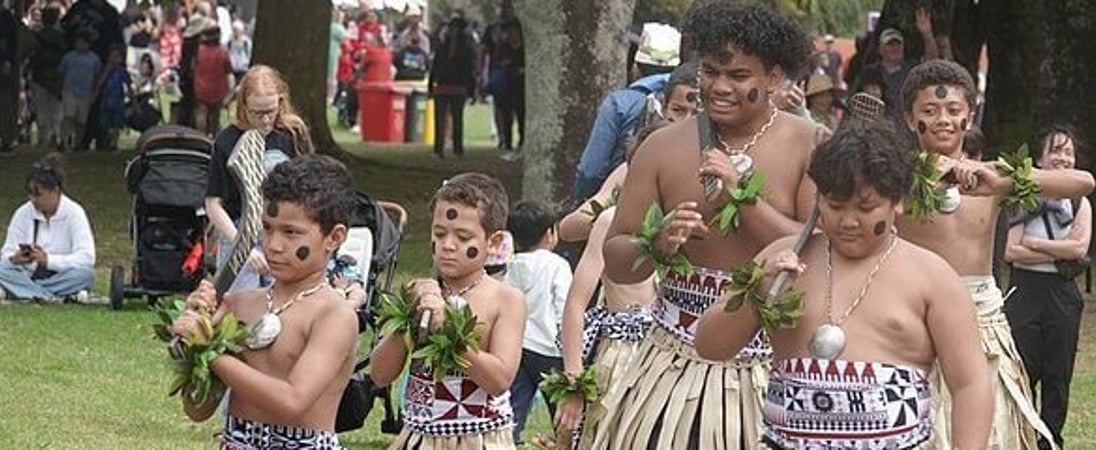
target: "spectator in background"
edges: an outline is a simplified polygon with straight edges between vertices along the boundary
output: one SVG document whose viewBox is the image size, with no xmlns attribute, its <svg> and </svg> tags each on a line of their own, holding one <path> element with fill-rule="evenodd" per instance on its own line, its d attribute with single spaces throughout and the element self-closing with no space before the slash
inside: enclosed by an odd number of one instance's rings
<svg viewBox="0 0 1096 450">
<path fill-rule="evenodd" d="M 832 80 L 828 74 L 815 74 L 809 78 L 805 95 L 807 108 L 810 113 L 811 119 L 820 125 L 824 126 L 829 130 L 836 130 L 839 120 L 835 106 L 834 87 Z"/>
<path fill-rule="evenodd" d="M 150 47 L 156 31 L 156 22 L 147 12 L 141 12 L 129 26 L 129 38 L 126 59 L 127 67 L 136 70 L 143 55 L 150 53 Z"/>
<path fill-rule="evenodd" d="M 328 68 L 327 75 L 329 104 L 333 100 L 337 92 L 337 71 L 341 54 L 342 42 L 347 39 L 348 32 L 346 27 L 343 23 L 345 20 L 345 13 L 339 8 L 334 8 L 330 25 L 330 29 L 328 55 Z"/>
<path fill-rule="evenodd" d="M 442 119 L 448 113 L 452 118 L 452 132 L 453 152 L 457 155 L 463 155 L 463 114 L 465 102 L 475 93 L 476 80 L 475 75 L 475 42 L 467 27 L 462 11 L 457 10 L 451 17 L 439 39 L 435 51 L 428 82 L 428 91 L 435 101 L 436 110 L 434 152 L 439 158 L 443 157 L 443 152 L 446 133 L 446 121 Z"/>
<path fill-rule="evenodd" d="M 36 300 L 55 302 L 68 298 L 84 303 L 94 282 L 95 246 L 93 233 L 84 209 L 65 194 L 65 178 L 60 154 L 52 153 L 34 165 L 27 177 L 24 186 L 28 201 L 15 211 L 7 228 L 7 234 L 0 252 L 0 301 L 18 300 Z"/>
<path fill-rule="evenodd" d="M 362 76 L 361 81 L 372 83 L 384 82 L 393 80 L 393 62 L 392 55 L 388 48 L 384 43 L 380 36 L 370 32 L 365 32 L 362 36 L 362 59 L 361 64 Z"/>
<path fill-rule="evenodd" d="M 250 66 L 252 54 L 252 41 L 246 32 L 245 24 L 241 21 L 237 20 L 232 23 L 232 34 L 227 47 L 230 57 L 235 82 L 238 83 Z"/>
<path fill-rule="evenodd" d="M 56 148 L 60 143 L 60 123 L 62 119 L 61 103 L 62 89 L 62 81 L 59 69 L 61 61 L 69 49 L 64 33 L 59 27 L 60 9 L 51 3 L 42 10 L 42 27 L 33 33 L 35 38 L 30 42 L 29 59 L 27 68 L 31 79 L 30 87 L 37 117 L 38 137 L 38 145 L 48 145 Z"/>
<path fill-rule="evenodd" d="M 429 55 L 431 50 L 430 43 L 430 35 L 422 25 L 421 20 L 422 10 L 418 7 L 410 4 L 405 15 L 406 25 L 399 35 L 398 48 L 401 50 L 412 43 L 412 39 L 417 36 L 419 44 L 418 45 L 425 54 Z"/>
<path fill-rule="evenodd" d="M 383 44 L 388 35 L 386 28 L 380 21 L 376 11 L 370 8 L 368 8 L 361 13 L 361 18 L 358 24 L 358 32 L 359 36 L 363 36 L 367 33 L 371 33 L 378 37 Z"/>
<path fill-rule="evenodd" d="M 494 108 L 494 119 L 498 136 L 498 148 L 505 153 L 513 150 L 512 131 L 517 105 L 514 98 L 516 91 L 511 85 L 515 80 L 519 71 L 524 71 L 524 56 L 517 54 L 521 43 L 521 24 L 514 14 L 512 0 L 501 0 L 500 5 L 499 20 L 486 28 L 484 35 L 481 67 L 488 67 L 487 76 L 482 87 L 485 93 L 492 96 Z"/>
<path fill-rule="evenodd" d="M 824 73 L 830 77 L 834 85 L 838 84 L 841 79 L 841 71 L 843 60 L 841 55 L 833 46 L 836 38 L 831 34 L 826 34 L 823 39 L 825 47 L 823 52 L 824 58 L 824 63 L 823 67 Z"/>
<path fill-rule="evenodd" d="M 165 70 L 174 69 L 180 64 L 183 39 L 182 35 L 182 31 L 186 26 L 186 21 L 180 16 L 178 8 L 170 6 L 166 6 L 163 10 L 163 17 L 158 40 L 158 46 L 162 68 Z"/>
<path fill-rule="evenodd" d="M 91 107 L 95 97 L 96 80 L 103 63 L 96 54 L 90 50 L 94 31 L 83 30 L 77 32 L 74 44 L 75 49 L 67 53 L 62 59 L 59 69 L 62 80 L 62 102 L 63 116 L 61 128 L 61 140 L 63 149 L 72 149 L 78 146 L 83 150 L 87 149 L 85 142 L 87 121 Z"/>
<path fill-rule="evenodd" d="M 94 31 L 91 47 L 101 61 L 105 61 L 109 56 L 110 49 L 116 46 L 125 46 L 121 16 L 115 8 L 104 0 L 81 0 L 72 6 L 62 20 L 62 25 L 70 37 L 74 37 L 77 32 L 81 30 L 89 29 Z"/>
<path fill-rule="evenodd" d="M 426 79 L 430 66 L 430 57 L 428 52 L 423 46 L 424 42 L 419 34 L 411 34 L 407 43 L 394 57 L 394 62 L 396 69 L 396 74 L 395 79 L 398 81 L 409 80 L 420 81 Z"/>
<path fill-rule="evenodd" d="M 219 122 L 221 110 L 228 102 L 232 92 L 229 77 L 235 72 L 229 53 L 219 42 L 220 31 L 218 27 L 213 25 L 200 34 L 200 44 L 195 57 L 194 68 L 195 123 L 197 128 L 211 136 L 216 135 L 219 130 Z"/>
<path fill-rule="evenodd" d="M 14 150 L 18 132 L 17 119 L 18 115 L 19 71 L 16 62 L 18 47 L 17 43 L 18 31 L 20 27 L 19 21 L 13 12 L 6 6 L 0 4 L 0 154 L 11 154 Z"/>
<path fill-rule="evenodd" d="M 524 293 L 527 315 L 523 343 L 521 363 L 510 390 L 514 419 L 513 438 L 516 443 L 521 441 L 520 437 L 532 406 L 532 402 L 543 376 L 555 369 L 562 371 L 563 367 L 562 355 L 557 343 L 564 305 L 572 280 L 571 268 L 568 262 L 553 251 L 558 243 L 555 225 L 557 220 L 547 205 L 534 201 L 524 201 L 517 204 L 508 217 L 507 230 L 513 235 L 516 252 L 506 274 L 506 282 Z M 555 403 L 548 402 L 549 416 L 555 417 Z"/>
<path fill-rule="evenodd" d="M 106 130 L 107 136 L 106 146 L 112 150 L 117 149 L 118 138 L 121 132 L 125 127 L 126 100 L 127 96 L 132 96 L 132 82 L 128 70 L 125 66 L 125 54 L 123 48 L 119 46 L 111 50 L 108 61 L 103 69 L 98 82 L 100 117 Z"/>
<path fill-rule="evenodd" d="M 892 101 L 896 101 L 901 98 L 901 89 L 910 70 L 923 60 L 916 58 L 907 58 L 905 50 L 905 38 L 900 30 L 896 28 L 887 28 L 879 34 L 879 50 L 880 60 L 867 66 L 862 70 L 876 70 L 882 75 L 884 80 L 886 97 Z M 939 55 L 939 48 L 934 38 L 930 11 L 925 8 L 919 8 L 916 12 L 915 25 L 921 35 L 925 48 L 924 60 L 938 59 Z M 858 79 L 852 90 L 856 91 L 862 82 Z"/>
<path fill-rule="evenodd" d="M 1063 263 L 1075 262 L 1087 255 L 1091 238 L 1092 215 L 1090 201 L 1084 197 L 1077 199 L 1044 199 L 1035 211 L 1027 212 L 1014 221 L 1009 231 L 1005 257 L 1014 267 L 1010 280 L 1017 290 L 1006 300 L 1004 308 L 1018 350 L 1023 360 L 1033 393 L 1039 391 L 1040 416 L 1051 432 L 1058 448 L 1063 448 L 1062 431 L 1066 420 L 1084 300 L 1073 278 L 1079 274 L 1066 274 Z M 1072 169 L 1076 162 L 1076 148 L 1072 132 L 1065 128 L 1053 128 L 1042 133 L 1032 155 L 1040 169 L 1047 170 Z M 1038 448 L 1051 448 L 1048 442 L 1041 440 Z"/>
</svg>

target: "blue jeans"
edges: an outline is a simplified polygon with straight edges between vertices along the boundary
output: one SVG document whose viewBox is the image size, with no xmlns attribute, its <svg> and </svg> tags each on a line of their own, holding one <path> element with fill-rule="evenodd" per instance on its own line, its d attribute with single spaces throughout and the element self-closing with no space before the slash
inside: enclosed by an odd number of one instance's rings
<svg viewBox="0 0 1096 450">
<path fill-rule="evenodd" d="M 32 279 L 33 271 L 33 266 L 20 266 L 13 264 L 8 260 L 1 260 L 0 265 L 0 288 L 4 289 L 9 299 L 51 299 L 73 295 L 82 290 L 89 290 L 94 283 L 95 275 L 93 269 L 83 268 L 73 268 L 58 272 L 47 278 L 36 280 Z"/>
<path fill-rule="evenodd" d="M 519 368 L 510 390 L 511 404 L 514 414 L 515 425 L 512 431 L 514 442 L 520 442 L 520 437 L 532 406 L 533 399 L 538 391 L 542 376 L 550 372 L 553 368 L 563 370 L 563 358 L 547 356 L 529 350 L 523 349 Z M 556 405 L 547 402 L 550 417 L 554 418 Z"/>
</svg>

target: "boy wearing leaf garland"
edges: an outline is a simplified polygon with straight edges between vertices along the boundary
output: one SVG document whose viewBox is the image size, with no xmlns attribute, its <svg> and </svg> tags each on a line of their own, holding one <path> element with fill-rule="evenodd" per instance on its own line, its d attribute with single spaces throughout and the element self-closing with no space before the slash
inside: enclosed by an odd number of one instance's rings
<svg viewBox="0 0 1096 450">
<path fill-rule="evenodd" d="M 809 155 L 819 137 L 812 122 L 779 111 L 768 99 L 788 75 L 798 74 L 812 49 L 806 35 L 797 23 L 767 7 L 731 1 L 696 2 L 689 13 L 686 27 L 700 58 L 699 87 L 704 110 L 697 118 L 680 121 L 651 135 L 638 150 L 631 164 L 604 248 L 607 278 L 621 284 L 642 282 L 656 272 L 663 275 L 652 310 L 656 325 L 647 333 L 623 378 L 587 412 L 588 438 L 581 445 L 599 449 L 668 448 L 750 448 L 760 439 L 762 398 L 770 351 L 760 337 L 732 361 L 713 361 L 697 356 L 692 344 L 698 318 L 719 298 L 720 287 L 729 281 L 729 270 L 745 263 L 770 242 L 799 230 L 810 212 L 816 189 L 804 175 Z"/>
<path fill-rule="evenodd" d="M 405 393 L 405 428 L 389 449 L 496 449 L 515 448 L 511 433 L 513 415 L 509 400 L 509 390 L 520 364 L 525 320 L 525 303 L 521 292 L 485 274 L 484 266 L 488 253 L 501 245 L 507 218 L 507 194 L 499 181 L 483 174 L 465 173 L 448 180 L 436 193 L 430 203 L 432 214 L 432 253 L 437 279 L 421 279 L 411 282 L 400 297 L 388 297 L 384 306 L 382 333 L 387 334 L 372 354 L 370 376 L 379 387 L 392 383 L 402 372 L 410 356 L 410 376 Z M 430 316 L 430 331 L 418 332 L 421 317 Z"/>
<path fill-rule="evenodd" d="M 276 283 L 269 288 L 228 294 L 215 312 L 215 290 L 210 282 L 204 282 L 187 299 L 187 309 L 176 319 L 172 329 L 184 342 L 195 343 L 210 338 L 210 322 L 235 328 L 236 317 L 251 327 L 242 352 L 235 354 L 211 354 L 208 369 L 231 391 L 221 449 L 294 448 L 336 449 L 341 448 L 334 431 L 338 405 L 354 364 L 357 341 L 357 319 L 353 306 L 327 284 L 325 265 L 345 238 L 354 198 L 350 176 L 344 165 L 327 156 L 305 156 L 279 165 L 264 181 L 263 251 Z M 189 418 L 203 422 L 215 411 L 219 395 L 211 395 L 201 404 L 195 404 L 184 387 L 183 404 Z"/>
<path fill-rule="evenodd" d="M 1080 170 L 1032 170 L 1030 159 L 1004 158 L 997 162 L 981 162 L 964 158 L 962 150 L 965 131 L 972 125 L 976 92 L 973 80 L 964 68 L 953 62 L 934 60 L 920 64 L 911 71 L 902 89 L 907 125 L 919 138 L 922 167 L 915 171 L 914 191 L 905 209 L 907 216 L 898 221 L 899 234 L 911 242 L 937 253 L 964 278 L 977 314 L 982 344 L 995 390 L 996 413 L 988 445 L 992 448 L 1033 449 L 1037 446 L 1036 431 L 1050 441 L 1049 433 L 1032 404 L 1027 378 L 1002 308 L 1004 299 L 993 278 L 992 266 L 995 225 L 1003 206 L 1034 208 L 1037 195 L 1049 198 L 1076 198 L 1086 196 L 1096 184 L 1091 174 Z M 938 393 L 936 447 L 948 448 L 951 404 L 938 380 L 934 380 L 934 393 Z M 951 185 L 946 195 L 937 194 L 936 179 Z"/>
<path fill-rule="evenodd" d="M 886 123 L 844 122 L 831 139 L 814 152 L 809 172 L 819 190 L 819 233 L 810 237 L 798 257 L 793 249 L 794 236 L 778 240 L 756 256 L 757 263 L 737 272 L 727 296 L 704 314 L 697 329 L 696 348 L 700 356 L 717 360 L 732 358 L 763 326 L 771 338 L 774 364 L 766 394 L 764 442 L 776 449 L 917 449 L 930 439 L 933 430 L 929 375 L 936 359 L 956 403 L 954 446 L 965 449 L 984 448 L 994 405 L 979 344 L 972 305 L 954 299 L 968 296 L 958 276 L 942 258 L 899 238 L 892 228 L 912 181 L 912 159 L 896 130 Z M 761 320 L 759 302 L 765 302 L 775 274 L 788 270 L 795 278 L 786 296 L 803 295 L 802 315 L 794 322 L 774 325 Z"/>
</svg>

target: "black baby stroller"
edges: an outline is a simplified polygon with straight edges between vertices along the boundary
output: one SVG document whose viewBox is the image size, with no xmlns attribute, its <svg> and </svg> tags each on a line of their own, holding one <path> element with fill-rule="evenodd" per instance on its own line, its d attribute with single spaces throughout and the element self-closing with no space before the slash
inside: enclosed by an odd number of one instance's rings
<svg viewBox="0 0 1096 450">
<path fill-rule="evenodd" d="M 373 200 L 365 193 L 357 192 L 357 211 L 351 222 L 347 240 L 339 249 L 335 264 L 358 263 L 366 294 L 366 302 L 359 311 L 359 333 L 375 325 L 375 310 L 380 300 L 380 293 L 391 290 L 395 274 L 400 243 L 407 219 L 407 213 L 403 207 L 394 203 Z M 390 389 L 373 386 L 370 378 L 361 371 L 369 364 L 367 358 L 357 362 L 340 404 L 336 424 L 336 432 L 342 432 L 361 428 L 376 400 L 381 398 L 385 416 L 381 428 L 384 433 L 398 433 L 402 427 L 398 412 L 393 403 Z M 369 350 L 375 345 L 377 337 L 375 333 Z"/>
<path fill-rule="evenodd" d="M 126 297 L 147 297 L 150 303 L 155 303 L 161 296 L 193 290 L 207 272 L 205 261 L 205 238 L 207 222 L 204 211 L 204 203 L 213 143 L 208 137 L 194 129 L 170 125 L 153 127 L 141 135 L 137 142 L 137 156 L 127 164 L 125 175 L 128 191 L 135 195 L 129 234 L 135 245 L 135 258 L 131 267 L 130 285 L 125 283 L 125 268 L 114 266 L 111 273 L 110 300 L 112 309 L 121 309 Z"/>
</svg>

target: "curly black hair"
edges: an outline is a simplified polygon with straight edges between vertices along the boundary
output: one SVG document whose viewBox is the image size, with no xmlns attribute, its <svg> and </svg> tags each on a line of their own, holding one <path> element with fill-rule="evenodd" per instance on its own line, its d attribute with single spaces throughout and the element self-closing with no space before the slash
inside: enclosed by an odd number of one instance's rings
<svg viewBox="0 0 1096 450">
<path fill-rule="evenodd" d="M 808 171 L 809 176 L 816 183 L 819 194 L 840 201 L 846 201 L 852 198 L 858 187 L 864 184 L 871 186 L 882 196 L 898 202 L 909 194 L 912 187 L 915 154 L 909 150 L 911 148 L 906 134 L 901 133 L 887 121 L 867 121 L 850 118 L 843 122 L 831 139 L 820 145 L 813 153 Z"/>
<path fill-rule="evenodd" d="M 348 170 L 342 163 L 328 156 L 320 155 L 304 155 L 277 165 L 266 178 L 262 186 L 263 199 L 268 206 L 283 202 L 291 203 L 301 206 L 312 220 L 318 223 L 323 234 L 328 234 L 338 224 L 348 224 L 354 209 L 356 197 L 354 193 L 352 180 Z"/>
<path fill-rule="evenodd" d="M 759 57 L 767 71 L 778 64 L 789 79 L 797 79 L 805 69 L 813 50 L 813 45 L 802 27 L 792 19 L 766 6 L 746 3 L 736 0 L 696 1 L 688 12 L 684 26 L 691 37 L 694 48 L 701 57 L 725 51 L 729 43 L 747 53 Z"/>
<path fill-rule="evenodd" d="M 516 252 L 529 252 L 543 239 L 547 232 L 553 228 L 557 221 L 557 216 L 546 203 L 534 200 L 527 200 L 518 203 L 510 213 L 507 222 L 507 229 L 512 234 Z"/>
<path fill-rule="evenodd" d="M 59 190 L 64 191 L 65 175 L 63 166 L 64 162 L 62 154 L 54 152 L 44 156 L 41 160 L 33 164 L 31 170 L 28 174 L 25 181 L 24 187 L 27 194 L 34 194 L 38 193 L 40 189 L 51 190 Z"/>
<path fill-rule="evenodd" d="M 912 69 L 909 73 L 901 89 L 903 102 L 906 112 L 912 112 L 913 104 L 916 97 L 921 90 L 933 86 L 941 85 L 946 86 L 955 86 L 963 89 L 965 98 L 969 107 L 973 109 L 976 104 L 977 88 L 969 72 L 959 64 L 949 61 L 937 59 L 923 62 Z"/>
<path fill-rule="evenodd" d="M 460 174 L 448 180 L 435 193 L 429 204 L 429 210 L 432 214 L 438 201 L 445 201 L 475 208 L 481 212 L 481 223 L 487 235 L 504 229 L 507 223 L 509 199 L 504 187 L 498 179 L 481 173 L 470 172 Z"/>
</svg>

